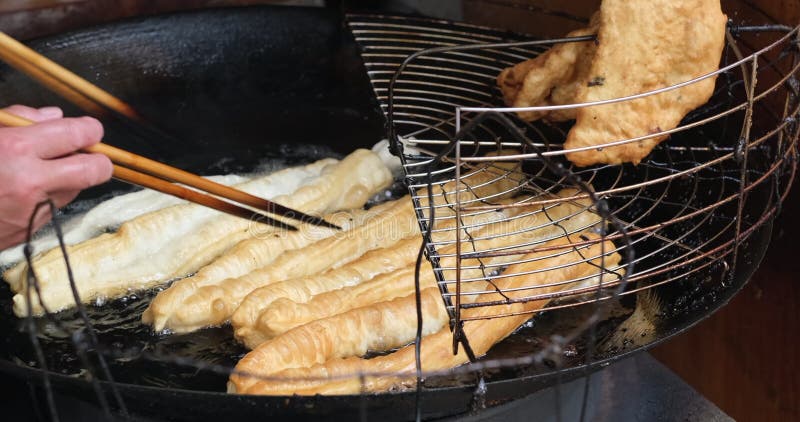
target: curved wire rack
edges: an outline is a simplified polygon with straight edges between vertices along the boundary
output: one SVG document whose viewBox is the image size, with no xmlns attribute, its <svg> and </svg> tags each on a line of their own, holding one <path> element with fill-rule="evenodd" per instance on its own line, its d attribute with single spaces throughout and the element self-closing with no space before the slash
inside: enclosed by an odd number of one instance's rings
<svg viewBox="0 0 800 422">
<path fill-rule="evenodd" d="M 505 107 L 495 80 L 502 69 L 536 56 L 555 43 L 588 41 L 594 37 L 536 41 L 486 28 L 422 19 L 353 15 L 349 20 L 376 94 L 388 120 L 390 143 L 403 160 L 407 181 L 414 199 L 423 233 L 443 219 L 454 218 L 458 223 L 449 230 L 454 243 L 471 242 L 471 250 L 442 255 L 438 252 L 446 243 L 427 240 L 427 254 L 435 265 L 443 256 L 456 257 L 455 267 L 435 266 L 441 292 L 450 315 L 455 338 L 459 337 L 465 309 L 506 305 L 510 303 L 561 299 L 547 309 L 591 304 L 673 283 L 700 283 L 711 272 L 721 273 L 720 284 L 735 272 L 740 263 L 740 244 L 778 212 L 795 176 L 797 151 L 798 28 L 773 25 L 745 27 L 729 25 L 722 66 L 717 72 L 669 87 L 632 96 L 584 104 L 517 108 Z M 481 225 L 463 225 L 463 218 L 500 208 L 533 205 L 546 214 L 547 207 L 588 197 L 604 223 L 598 226 L 604 240 L 613 240 L 624 261 L 600 272 L 610 274 L 605 281 L 586 286 L 586 280 L 565 280 L 559 292 L 537 293 L 543 286 L 525 288 L 525 295 L 512 299 L 499 289 L 505 300 L 473 303 L 468 297 L 499 290 L 495 288 L 464 291 L 466 285 L 483 279 L 494 269 L 480 259 L 545 250 L 544 238 L 498 250 L 476 248 L 472 235 Z M 562 144 L 569 126 L 542 122 L 528 123 L 516 118 L 515 112 L 553 110 L 628 101 L 687 86 L 713 76 L 719 77 L 713 97 L 707 104 L 689 114 L 677 128 L 633 139 L 612 140 L 602 145 L 565 150 Z M 565 153 L 625 144 L 662 135 L 671 135 L 639 165 L 575 167 L 564 158 Z M 499 205 L 493 196 L 462 200 L 462 195 L 509 178 L 520 181 L 513 189 L 528 196 L 514 205 Z M 566 187 L 580 188 L 574 196 L 554 199 L 552 193 Z M 479 267 L 486 270 L 481 278 L 461 278 L 462 271 Z M 521 160 L 521 170 L 508 171 L 495 163 Z M 485 157 L 485 153 L 510 148 L 519 152 L 499 157 Z M 435 205 L 428 191 L 456 200 Z M 492 180 L 473 177 L 482 171 L 494 171 Z M 562 234 L 572 235 L 588 228 L 580 226 Z M 507 271 L 494 278 L 521 275 Z M 509 316 L 500 311 L 488 317 Z"/>
</svg>

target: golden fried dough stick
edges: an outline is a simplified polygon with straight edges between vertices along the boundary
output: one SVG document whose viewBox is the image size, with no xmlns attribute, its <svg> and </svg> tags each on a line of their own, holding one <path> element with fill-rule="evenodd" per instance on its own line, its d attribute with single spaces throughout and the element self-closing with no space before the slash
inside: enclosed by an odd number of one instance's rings
<svg viewBox="0 0 800 422">
<path fill-rule="evenodd" d="M 256 350 L 246 355 L 239 365 L 243 368 L 259 368 L 259 375 L 267 375 L 291 368 L 303 368 L 323 363 L 331 359 L 363 355 L 370 351 L 384 351 L 404 346 L 414 339 L 417 327 L 416 310 L 416 298 L 413 293 L 408 296 L 354 309 L 328 318 L 317 320 L 291 330 L 282 335 L 261 344 Z M 439 289 L 435 286 L 421 290 L 421 308 L 424 316 L 423 323 L 423 335 L 427 335 L 438 331 L 448 323 L 449 317 L 444 307 Z M 240 388 L 254 384 L 256 380 L 251 378 L 238 377 Z"/>
<path fill-rule="evenodd" d="M 284 298 L 274 301 L 260 313 L 248 336 L 239 338 L 250 348 L 256 347 L 261 343 L 302 325 L 329 317 L 357 308 L 387 301 L 410 294 L 414 291 L 414 266 L 393 272 L 382 274 L 368 281 L 352 286 L 319 294 L 304 303 L 298 303 Z M 436 288 L 436 280 L 429 262 L 425 261 L 421 269 L 420 283 L 422 288 Z M 330 306 L 324 309 L 319 306 Z"/>
<path fill-rule="evenodd" d="M 453 207 L 459 199 L 462 207 L 487 204 L 501 204 L 503 199 L 511 197 L 519 193 L 520 188 L 527 182 L 528 178 L 521 170 L 521 164 L 520 160 L 508 161 L 483 162 L 475 165 L 467 172 L 462 174 L 460 185 L 454 180 L 432 184 L 431 194 L 435 209 L 435 217 L 440 224 L 454 215 Z M 417 191 L 416 196 L 418 197 L 423 217 L 427 219 L 429 214 L 428 189 L 424 188 Z M 483 156 L 489 157 L 519 154 L 519 150 L 506 149 L 490 151 Z"/>
<path fill-rule="evenodd" d="M 255 330 L 265 338 L 271 338 L 290 329 L 315 320 L 325 318 L 355 308 L 406 296 L 414 291 L 414 268 L 407 269 L 379 276 L 370 281 L 317 295 L 305 303 L 297 303 L 287 299 L 275 301 L 260 314 Z M 539 212 L 507 221 L 494 223 L 472 232 L 475 241 L 462 240 L 462 253 L 508 248 L 517 245 L 542 241 L 562 236 L 565 229 L 569 232 L 584 229 L 599 222 L 599 217 L 588 210 L 588 202 L 564 202 L 548 208 L 546 212 Z M 479 261 L 474 259 L 462 260 L 461 280 L 482 279 L 486 276 L 482 266 L 495 267 L 516 260 L 518 256 L 507 255 L 483 258 Z M 439 249 L 441 268 L 456 268 L 456 244 Z M 436 278 L 427 261 L 420 273 L 420 282 L 423 288 L 436 286 Z M 462 292 L 484 290 L 484 282 L 464 282 L 462 286 Z M 455 270 L 444 270 L 444 280 L 455 280 Z M 518 212 L 533 211 L 531 207 L 512 209 Z M 567 218 L 558 225 L 550 224 L 550 219 L 561 220 Z M 463 296 L 463 300 L 475 299 L 475 296 Z M 568 188 L 568 195 L 575 191 Z"/>
<path fill-rule="evenodd" d="M 671 86 L 716 71 L 719 65 L 725 38 L 726 16 L 722 13 L 719 0 L 603 0 L 601 7 L 597 50 L 591 66 L 589 81 L 578 102 L 589 102 L 629 96 Z M 564 149 L 599 145 L 610 142 L 648 135 L 675 128 L 687 113 L 707 102 L 713 93 L 716 78 L 712 77 L 678 89 L 634 100 L 579 109 L 575 125 L 568 134 Z M 600 163 L 617 164 L 626 162 L 639 163 L 665 136 L 660 136 L 633 143 L 567 154 L 567 158 L 579 167 Z"/>
<path fill-rule="evenodd" d="M 235 271 L 244 275 L 199 284 L 192 280 L 176 282 L 172 287 L 159 294 L 163 299 L 157 297 L 146 312 L 144 320 L 152 322 L 157 331 L 166 328 L 179 332 L 186 332 L 226 322 L 242 299 L 254 289 L 275 282 L 308 275 L 352 261 L 368 250 L 389 245 L 388 240 L 395 242 L 401 238 L 419 232 L 411 201 L 408 205 L 402 214 L 396 213 L 384 220 L 385 228 L 372 224 L 363 230 L 372 230 L 372 241 L 359 242 L 359 238 L 350 235 L 362 232 L 350 231 L 347 238 L 337 236 L 338 240 L 328 242 L 319 246 L 315 243 L 297 251 L 305 251 L 308 247 L 315 248 L 310 254 L 316 261 L 312 264 L 298 254 L 295 262 L 287 257 L 275 270 L 271 266 L 251 271 L 252 264 L 247 263 L 248 247 L 237 250 L 245 257 L 232 261 L 247 268 Z M 457 195 L 474 200 L 476 193 L 500 200 L 515 193 L 524 179 L 519 173 L 519 161 L 482 164 L 466 175 L 474 189 L 461 189 Z M 434 195 L 435 202 L 455 196 L 454 182 L 436 185 L 436 189 L 442 189 L 447 193 Z M 294 268 L 290 271 L 280 270 L 281 266 L 300 265 L 304 271 Z M 516 151 L 496 151 L 489 155 L 516 153 Z M 335 253 L 320 252 L 326 248 L 335 249 Z M 391 232 L 391 239 L 377 238 Z M 444 207 L 442 214 L 452 213 L 451 209 Z"/>
<path fill-rule="evenodd" d="M 547 51 L 534 58 L 505 69 L 498 75 L 497 82 L 503 94 L 506 104 L 511 107 L 522 107 L 560 105 L 576 103 L 576 99 L 586 81 L 589 66 L 596 50 L 596 43 L 588 41 L 558 43 Z M 563 110 L 518 112 L 518 116 L 524 120 L 531 121 L 543 118 L 552 121 L 563 121 L 575 119 L 576 109 L 565 109 Z M 576 30 L 567 34 L 567 37 L 578 37 L 597 34 L 599 18 L 595 13 L 588 28 Z"/>
<path fill-rule="evenodd" d="M 302 248 L 287 251 L 280 255 L 269 265 L 238 277 L 225 279 L 217 283 L 198 287 L 187 297 L 179 296 L 179 300 L 166 303 L 165 318 L 158 320 L 163 326 L 156 325 L 156 329 L 167 328 L 176 332 L 188 332 L 201 328 L 225 323 L 244 297 L 257 288 L 280 281 L 312 274 L 345 264 L 357 258 L 369 250 L 394 244 L 402 238 L 419 230 L 412 204 L 406 197 L 395 201 L 385 203 L 372 208 L 365 217 L 365 224 L 324 239 Z M 168 290 L 159 294 L 165 294 Z"/>
<path fill-rule="evenodd" d="M 394 353 L 369 359 L 357 358 L 333 358 L 310 367 L 295 367 L 276 372 L 260 366 L 258 351 L 270 343 L 266 343 L 242 359 L 236 368 L 240 374 L 271 375 L 276 379 L 266 380 L 240 375 L 230 376 L 229 392 L 276 395 L 289 394 L 353 394 L 362 391 L 383 391 L 394 385 L 411 381 L 415 372 L 415 345 L 407 346 Z M 525 255 L 520 263 L 511 266 L 505 271 L 524 275 L 497 278 L 492 282 L 512 298 L 521 298 L 529 295 L 553 292 L 563 290 L 566 286 L 557 282 L 590 278 L 599 276 L 599 267 L 614 268 L 621 259 L 615 251 L 613 243 L 607 241 L 584 246 L 537 252 Z M 472 320 L 464 322 L 464 330 L 476 355 L 484 355 L 490 347 L 509 335 L 521 324 L 531 317 L 527 314 L 508 317 Z M 452 354 L 452 334 L 448 326 L 435 333 L 424 337 L 420 346 L 422 371 L 444 370 L 466 363 L 468 359 L 462 347 L 457 355 Z M 466 318 L 478 318 L 504 314 L 529 312 L 543 308 L 547 300 L 465 309 L 462 314 Z M 587 232 L 547 242 L 544 246 L 551 247 L 579 242 L 584 239 L 598 240 L 599 236 Z M 503 296 L 498 293 L 485 293 L 477 300 L 484 302 L 503 300 Z M 371 373 L 404 373 L 409 375 L 394 377 L 390 376 L 372 377 L 368 375 L 362 379 L 357 375 Z M 617 277 L 606 273 L 604 281 L 611 281 Z M 511 290 L 535 286 L 542 286 L 534 290 Z M 414 313 L 414 305 L 406 304 L 409 308 L 403 312 Z M 314 349 L 306 348 L 307 353 L 317 353 Z M 316 377 L 333 379 L 311 380 Z M 380 327 L 374 327 L 373 331 L 379 332 Z M 329 356 L 337 352 L 326 351 Z"/>
<path fill-rule="evenodd" d="M 420 235 L 415 234 L 387 247 L 369 251 L 356 260 L 338 268 L 328 270 L 323 273 L 281 281 L 257 289 L 247 295 L 231 317 L 231 321 L 236 338 L 244 343 L 249 348 L 253 348 L 267 339 L 251 329 L 264 309 L 277 300 L 281 299 L 290 300 L 297 303 L 304 303 L 317 294 L 357 284 L 381 274 L 390 273 L 409 266 L 417 257 L 421 243 Z"/>
<path fill-rule="evenodd" d="M 260 314 L 276 300 L 283 299 L 296 303 L 305 303 L 315 295 L 359 284 L 376 276 L 407 268 L 416 260 L 421 244 L 420 234 L 416 232 L 394 245 L 370 251 L 357 259 L 338 268 L 333 268 L 323 273 L 277 282 L 259 288 L 248 294 L 233 314 L 231 320 L 237 338 L 252 349 L 266 339 L 265 332 L 251 329 L 257 322 Z M 504 219 L 522 212 L 523 208 L 513 208 L 502 211 L 485 211 L 466 213 L 461 218 L 464 227 L 480 226 Z M 434 223 L 435 230 L 430 234 L 433 241 L 452 241 L 455 237 L 454 230 L 456 219 L 437 219 Z M 523 200 L 502 199 L 498 204 L 512 204 Z M 464 228 L 466 234 L 471 230 Z"/>
<path fill-rule="evenodd" d="M 285 251 L 298 249 L 337 234 L 339 230 L 307 224 L 300 224 L 297 231 L 270 232 L 256 238 L 244 240 L 233 247 L 217 259 L 199 270 L 195 275 L 177 281 L 167 289 L 156 296 L 142 315 L 142 322 L 156 326 L 157 331 L 163 329 L 165 319 L 169 317 L 171 307 L 195 293 L 200 287 L 217 284 L 223 280 L 247 274 L 272 262 Z M 363 225 L 368 219 L 373 218 L 375 214 L 361 209 L 326 214 L 325 220 L 347 230 Z"/>
</svg>

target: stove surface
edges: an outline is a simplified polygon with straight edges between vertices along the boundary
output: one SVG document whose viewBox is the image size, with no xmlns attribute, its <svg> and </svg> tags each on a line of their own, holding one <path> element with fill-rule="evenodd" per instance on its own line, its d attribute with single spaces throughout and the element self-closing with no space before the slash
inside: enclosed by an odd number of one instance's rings
<svg viewBox="0 0 800 422">
<path fill-rule="evenodd" d="M 589 380 L 589 390 L 585 410 L 584 420 L 625 422 L 630 421 L 696 421 L 725 422 L 733 420 L 648 353 L 641 353 L 631 358 L 624 360 L 592 375 Z M 556 413 L 556 387 L 552 387 L 511 403 L 483 410 L 471 415 L 462 415 L 447 421 L 486 422 L 493 421 L 512 422 L 533 420 L 547 422 L 558 420 Z M 48 419 L 41 392 L 34 398 L 25 384 L 11 384 L 12 380 L 2 379 L 0 391 L 0 406 L 7 411 L 6 415 L 15 415 L 14 421 L 25 422 Z M 100 422 L 106 420 L 98 405 L 58 394 L 56 400 L 60 421 Z M 581 378 L 557 387 L 561 402 L 561 421 L 579 421 L 586 379 Z M 130 421 L 141 422 L 161 422 L 153 419 L 134 418 Z M 129 409 L 135 414 L 136 409 Z"/>
</svg>

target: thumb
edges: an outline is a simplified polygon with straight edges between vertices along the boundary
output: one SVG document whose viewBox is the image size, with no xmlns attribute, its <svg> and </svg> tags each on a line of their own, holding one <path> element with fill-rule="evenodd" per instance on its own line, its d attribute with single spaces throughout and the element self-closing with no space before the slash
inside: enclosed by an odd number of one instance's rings
<svg viewBox="0 0 800 422">
<path fill-rule="evenodd" d="M 63 113 L 61 109 L 57 107 L 44 107 L 39 109 L 21 105 L 14 105 L 3 109 L 7 112 L 23 118 L 37 122 L 62 118 L 63 117 Z"/>
</svg>

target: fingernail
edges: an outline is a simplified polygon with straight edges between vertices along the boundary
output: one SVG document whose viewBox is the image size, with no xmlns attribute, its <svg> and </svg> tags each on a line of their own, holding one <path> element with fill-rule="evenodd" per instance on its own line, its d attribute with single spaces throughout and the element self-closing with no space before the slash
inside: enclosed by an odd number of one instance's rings
<svg viewBox="0 0 800 422">
<path fill-rule="evenodd" d="M 44 118 L 50 119 L 61 118 L 63 115 L 62 110 L 58 107 L 44 107 L 39 109 L 39 111 Z"/>
</svg>

